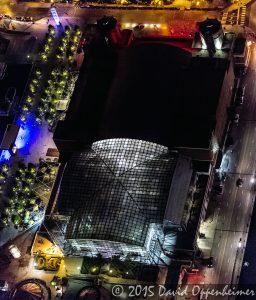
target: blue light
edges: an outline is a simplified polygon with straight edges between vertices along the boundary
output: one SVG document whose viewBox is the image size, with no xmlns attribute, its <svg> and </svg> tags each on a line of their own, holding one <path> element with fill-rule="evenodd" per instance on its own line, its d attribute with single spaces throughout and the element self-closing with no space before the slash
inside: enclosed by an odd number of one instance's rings
<svg viewBox="0 0 256 300">
<path fill-rule="evenodd" d="M 0 153 L 0 163 L 7 161 L 11 158 L 11 155 L 9 150 L 2 150 Z"/>
<path fill-rule="evenodd" d="M 17 125 L 21 125 L 15 142 L 15 145 L 21 154 L 25 155 L 29 154 L 29 152 L 31 145 L 37 141 L 40 133 L 40 129 L 37 125 L 33 114 L 30 114 L 27 119 L 26 123 L 24 124 L 19 118 L 16 122 Z"/>
</svg>

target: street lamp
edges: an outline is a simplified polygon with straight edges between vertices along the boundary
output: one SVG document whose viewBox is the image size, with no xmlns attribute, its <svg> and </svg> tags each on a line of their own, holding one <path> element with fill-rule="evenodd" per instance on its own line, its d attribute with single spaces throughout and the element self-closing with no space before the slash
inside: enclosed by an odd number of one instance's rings
<svg viewBox="0 0 256 300">
<path fill-rule="evenodd" d="M 254 183 L 255 182 L 255 178 L 253 176 L 250 180 L 251 183 Z"/>
</svg>

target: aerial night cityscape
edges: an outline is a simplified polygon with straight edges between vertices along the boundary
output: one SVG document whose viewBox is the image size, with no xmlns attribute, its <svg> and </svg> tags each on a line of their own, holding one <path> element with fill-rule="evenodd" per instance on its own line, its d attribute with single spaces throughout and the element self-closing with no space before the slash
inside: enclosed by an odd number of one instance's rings
<svg viewBox="0 0 256 300">
<path fill-rule="evenodd" d="M 256 299 L 256 11 L 256 0 L 0 0 L 0 300 L 127 300 L 131 299 L 174 300 L 215 300 Z"/>
</svg>

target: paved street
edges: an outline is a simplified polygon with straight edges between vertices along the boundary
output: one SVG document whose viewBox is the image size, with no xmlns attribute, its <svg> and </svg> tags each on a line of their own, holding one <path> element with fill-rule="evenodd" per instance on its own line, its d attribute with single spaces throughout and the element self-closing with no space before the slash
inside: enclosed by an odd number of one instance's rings
<svg viewBox="0 0 256 300">
<path fill-rule="evenodd" d="M 256 52 L 254 48 L 249 69 L 244 81 L 246 88 L 244 104 L 238 110 L 240 113 L 240 121 L 238 127 L 234 126 L 231 131 L 231 135 L 234 139 L 235 143 L 231 148 L 232 152 L 230 154 L 231 158 L 226 166 L 228 172 L 223 194 L 219 210 L 219 214 L 211 254 L 214 258 L 214 268 L 205 270 L 205 283 L 237 283 L 239 277 L 241 265 L 249 227 L 250 219 L 253 207 L 255 193 L 252 189 L 253 185 L 250 181 L 256 169 L 255 157 L 256 135 L 256 104 L 255 100 L 256 96 L 255 80 L 256 74 L 255 70 L 256 62 Z M 243 178 L 244 182 L 243 186 L 239 188 L 235 185 L 238 178 Z"/>
<path fill-rule="evenodd" d="M 210 18 L 219 17 L 219 12 L 211 11 L 206 11 L 162 10 L 142 10 L 136 9 L 132 10 L 116 9 L 95 9 L 74 7 L 74 6 L 68 4 L 66 5 L 62 4 L 57 6 L 57 9 L 62 25 L 77 24 L 84 26 L 87 24 L 94 24 L 100 18 L 106 15 L 115 16 L 122 26 L 125 28 L 126 24 L 137 24 L 141 23 L 148 24 L 161 24 L 160 34 L 168 34 L 175 25 L 176 28 L 179 24 L 183 28 L 187 26 L 194 26 L 196 22 L 201 21 L 208 17 Z M 50 4 L 44 4 L 42 9 L 42 4 L 36 3 L 23 3 L 13 6 L 10 14 L 13 16 L 20 15 L 18 16 L 25 15 L 35 17 L 36 23 L 25 29 L 33 34 L 40 37 L 47 27 L 47 21 L 49 17 L 51 22 L 52 20 L 49 14 L 49 10 Z"/>
</svg>

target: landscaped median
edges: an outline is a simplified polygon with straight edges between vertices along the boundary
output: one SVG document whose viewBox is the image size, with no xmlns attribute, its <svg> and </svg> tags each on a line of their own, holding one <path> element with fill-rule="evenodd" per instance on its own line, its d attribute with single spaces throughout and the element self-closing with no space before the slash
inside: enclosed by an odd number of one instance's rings
<svg viewBox="0 0 256 300">
<path fill-rule="evenodd" d="M 81 271 L 82 274 L 99 275 L 107 275 L 110 277 L 122 278 L 127 279 L 137 279 L 140 268 L 140 264 L 132 260 L 127 256 L 124 260 L 120 260 L 119 258 L 105 259 L 100 255 L 96 257 L 84 257 L 83 260 Z"/>
</svg>

